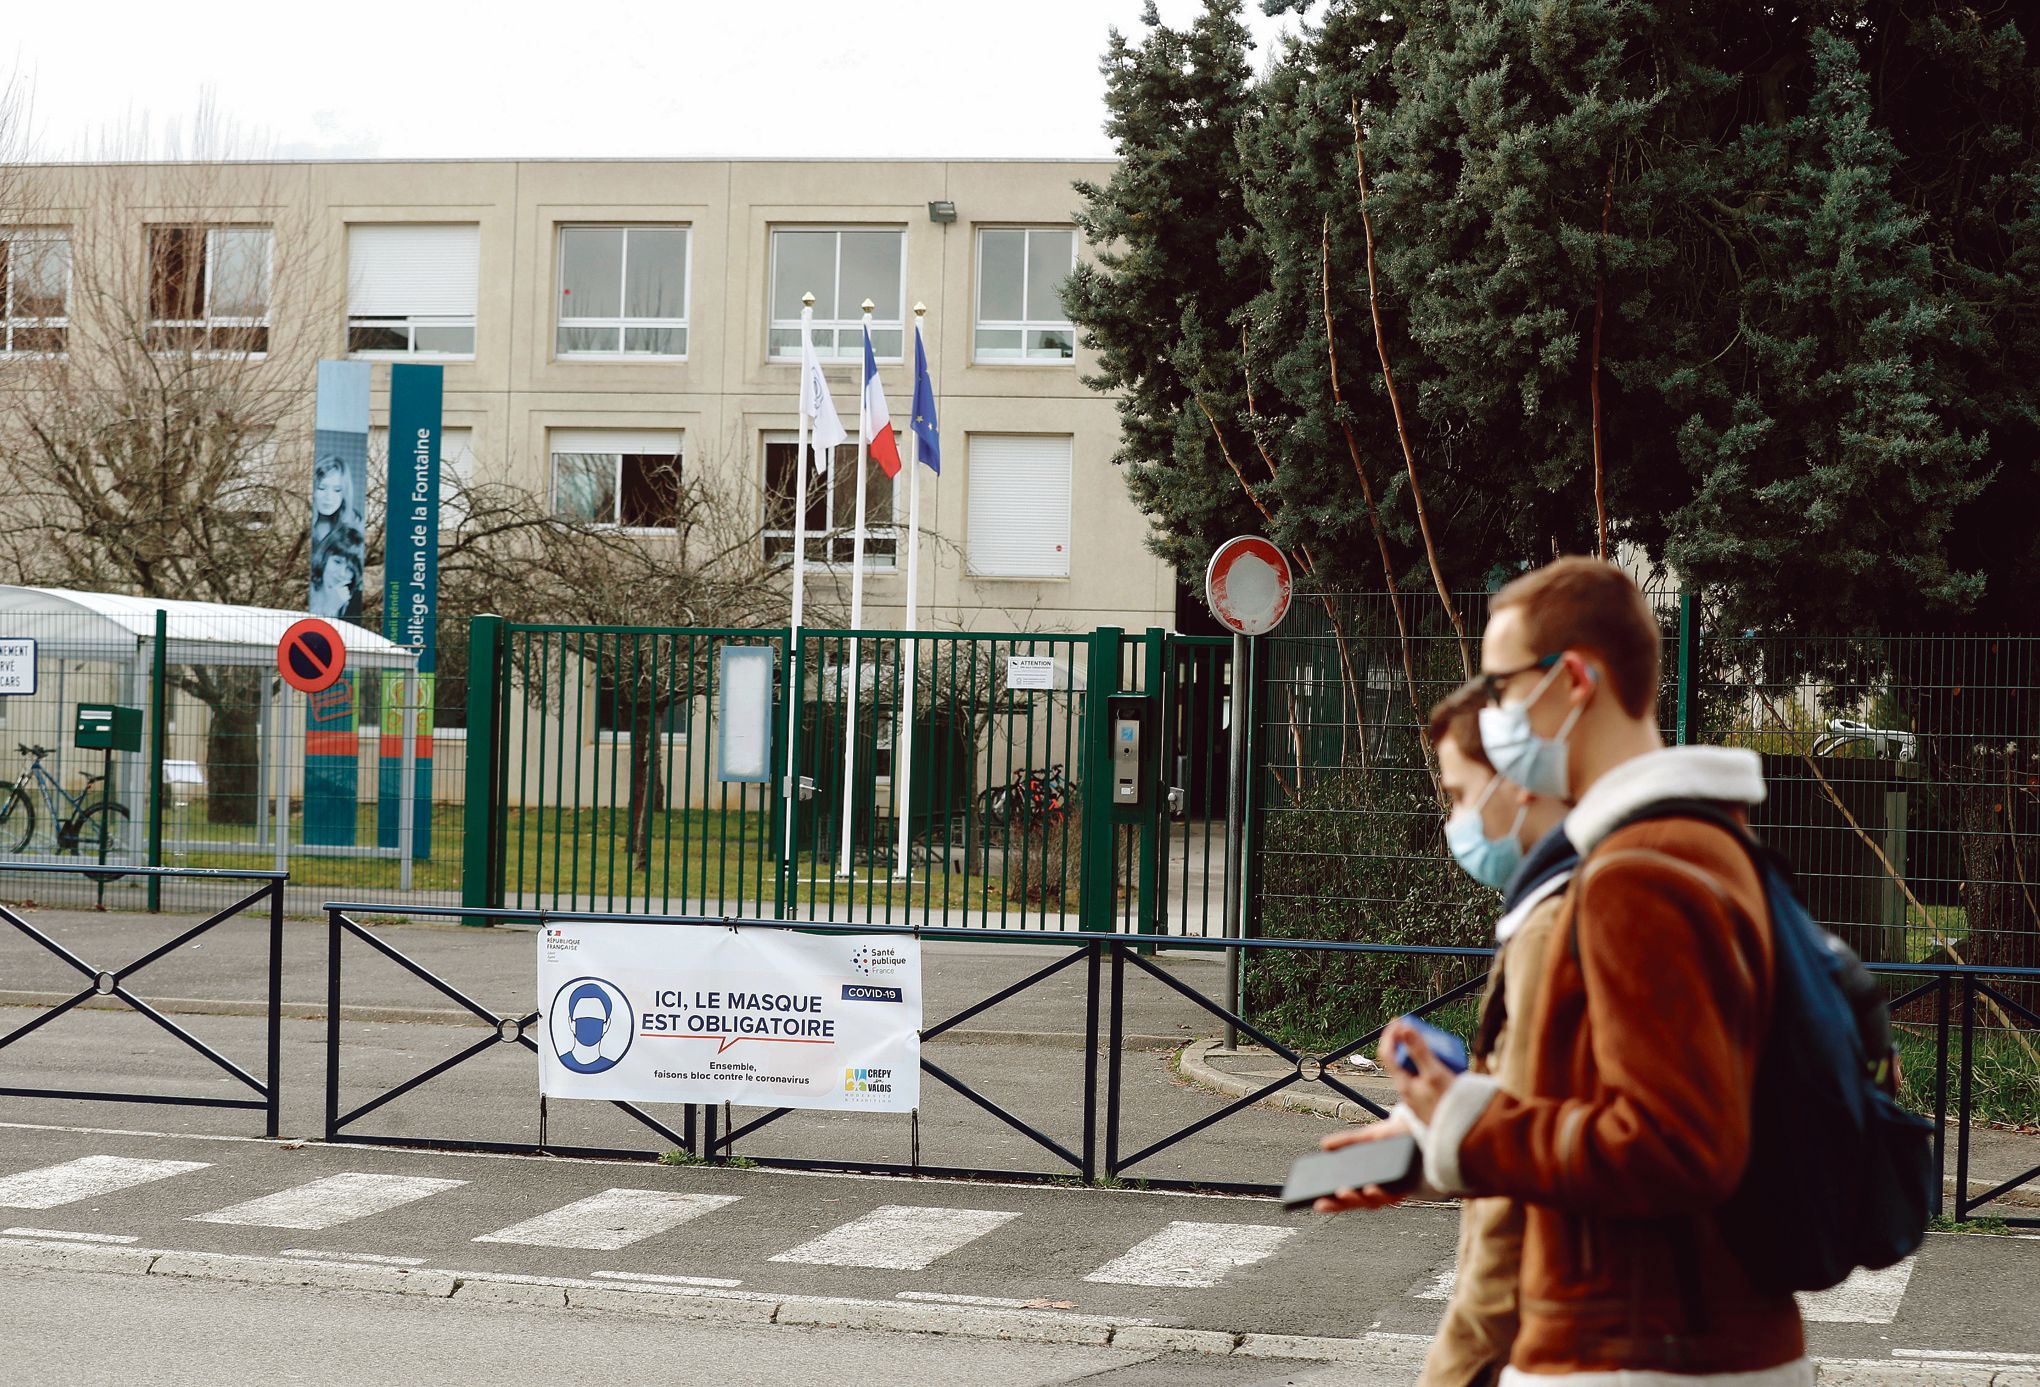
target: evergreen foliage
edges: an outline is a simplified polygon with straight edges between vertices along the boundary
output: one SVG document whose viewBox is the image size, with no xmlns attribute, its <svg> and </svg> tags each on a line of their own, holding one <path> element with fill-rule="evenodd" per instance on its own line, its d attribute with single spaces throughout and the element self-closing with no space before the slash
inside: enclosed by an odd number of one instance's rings
<svg viewBox="0 0 2040 1387">
<path fill-rule="evenodd" d="M 1192 571 L 1227 534 L 1263 529 L 1321 576 L 1378 584 L 1384 574 L 1366 497 L 1374 495 L 1395 579 L 1472 587 L 1555 553 L 1595 550 L 1604 505 L 1610 537 L 1706 586 L 1730 623 L 1780 630 L 1994 629 L 2027 622 L 2040 582 L 2040 178 L 2040 69 L 2028 44 L 2040 14 L 2013 4 L 1893 0 L 1667 5 L 1625 0 L 1266 0 L 1304 15 L 1302 30 L 1257 78 L 1239 0 L 1212 0 L 1180 31 L 1147 14 L 1139 37 L 1114 36 L 1104 66 L 1121 163 L 1108 181 L 1085 187 L 1082 223 L 1101 258 L 1072 281 L 1067 304 L 1101 359 L 1099 384 L 1122 392 L 1122 463 L 1164 555 Z M 1438 557 L 1430 575 L 1410 478 L 1420 477 Z M 1358 155 L 1364 151 L 1376 281 L 1371 297 Z"/>
</svg>

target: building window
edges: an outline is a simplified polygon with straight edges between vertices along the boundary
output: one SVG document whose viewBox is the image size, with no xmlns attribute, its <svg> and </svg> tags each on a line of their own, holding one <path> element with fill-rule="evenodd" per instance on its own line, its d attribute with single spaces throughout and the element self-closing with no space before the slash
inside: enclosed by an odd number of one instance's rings
<svg viewBox="0 0 2040 1387">
<path fill-rule="evenodd" d="M 273 230 L 263 226 L 157 225 L 149 228 L 149 305 L 148 344 L 152 350 L 182 350 L 258 354 L 268 351 Z"/>
<path fill-rule="evenodd" d="M 652 357 L 685 359 L 688 347 L 689 230 L 678 226 L 568 226 L 560 229 L 556 337 L 556 353 L 561 357 Z"/>
<path fill-rule="evenodd" d="M 1073 229 L 1035 228 L 986 228 L 979 231 L 974 359 L 981 363 L 1026 362 L 1063 363 L 1073 361 L 1076 332 L 1062 307 L 1059 292 L 1075 265 L 1076 237 Z"/>
<path fill-rule="evenodd" d="M 0 229 L 0 353 L 60 353 L 66 351 L 71 270 L 69 237 L 63 230 L 25 229 Z"/>
<path fill-rule="evenodd" d="M 837 446 L 827 475 L 810 470 L 807 493 L 807 560 L 813 562 L 848 565 L 853 561 L 857 445 L 847 443 Z M 765 441 L 766 508 L 763 552 L 770 561 L 790 562 L 793 550 L 797 475 L 795 471 L 799 442 L 795 434 L 770 434 Z M 894 569 L 897 547 L 893 502 L 893 481 L 875 460 L 867 458 L 866 569 Z"/>
<path fill-rule="evenodd" d="M 692 699 L 688 690 L 673 688 L 659 678 L 661 672 L 651 655 L 652 643 L 646 643 L 646 660 L 652 667 L 641 671 L 643 679 L 633 681 L 629 654 L 620 652 L 615 657 L 623 666 L 620 679 L 606 671 L 597 686 L 595 716 L 598 741 L 628 743 L 639 726 L 653 727 L 669 746 L 685 743 L 691 731 Z M 663 710 L 655 713 L 656 701 L 663 701 Z"/>
<path fill-rule="evenodd" d="M 556 514 L 583 522 L 641 530 L 674 530 L 682 496 L 682 435 L 677 431 L 639 430 L 555 430 L 550 437 L 553 509 Z"/>
<path fill-rule="evenodd" d="M 479 227 L 473 224 L 349 225 L 348 352 L 379 356 L 416 355 L 471 358 L 475 352 L 478 279 Z"/>
<path fill-rule="evenodd" d="M 815 295 L 813 333 L 816 352 L 821 359 L 856 360 L 861 358 L 862 301 L 874 302 L 872 333 L 874 354 L 879 361 L 900 361 L 904 336 L 904 273 L 905 235 L 902 229 L 835 229 L 781 228 L 772 232 L 772 267 L 768 357 L 774 360 L 799 360 L 802 295 L 811 292 Z"/>
<path fill-rule="evenodd" d="M 973 435 L 968 438 L 966 565 L 971 576 L 1001 578 L 1066 578 L 1069 574 L 1073 441 L 1071 435 Z"/>
</svg>

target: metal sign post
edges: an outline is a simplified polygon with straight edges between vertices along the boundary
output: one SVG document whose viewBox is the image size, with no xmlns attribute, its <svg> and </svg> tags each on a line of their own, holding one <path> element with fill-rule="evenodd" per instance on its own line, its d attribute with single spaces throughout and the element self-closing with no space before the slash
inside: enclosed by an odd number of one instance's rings
<svg viewBox="0 0 2040 1387">
<path fill-rule="evenodd" d="M 1224 926 L 1227 939 L 1242 938 L 1245 909 L 1244 872 L 1244 790 L 1247 773 L 1247 721 L 1242 693 L 1247 671 L 1248 637 L 1264 635 L 1276 628 L 1287 614 L 1293 587 L 1293 573 L 1287 557 L 1273 543 L 1256 536 L 1241 536 L 1219 545 L 1206 570 L 1206 600 L 1213 617 L 1232 632 L 1230 692 Z M 1228 1012 L 1244 1012 L 1238 948 L 1226 950 L 1226 991 Z M 1238 1048 L 1238 1026 L 1229 1017 L 1224 1030 L 1227 1049 Z"/>
</svg>

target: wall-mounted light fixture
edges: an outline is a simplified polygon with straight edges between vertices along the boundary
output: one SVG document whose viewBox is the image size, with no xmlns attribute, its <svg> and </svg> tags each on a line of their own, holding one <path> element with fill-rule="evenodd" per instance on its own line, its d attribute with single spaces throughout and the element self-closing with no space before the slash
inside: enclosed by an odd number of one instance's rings
<svg viewBox="0 0 2040 1387">
<path fill-rule="evenodd" d="M 954 223 L 957 219 L 957 212 L 955 202 L 947 200 L 928 202 L 928 211 L 931 222 L 942 224 Z"/>
</svg>

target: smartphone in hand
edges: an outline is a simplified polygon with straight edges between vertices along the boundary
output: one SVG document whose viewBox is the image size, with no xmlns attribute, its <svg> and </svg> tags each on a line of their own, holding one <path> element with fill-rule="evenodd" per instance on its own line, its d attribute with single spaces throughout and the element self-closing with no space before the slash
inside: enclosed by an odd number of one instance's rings
<svg viewBox="0 0 2040 1387">
<path fill-rule="evenodd" d="M 1469 1059 L 1466 1045 L 1459 1037 L 1412 1015 L 1406 1015 L 1400 1020 L 1418 1031 L 1433 1054 L 1449 1069 L 1456 1073 L 1464 1073 L 1468 1067 Z M 1416 1063 L 1410 1055 L 1406 1044 L 1398 1043 L 1395 1056 L 1397 1064 L 1410 1075 L 1418 1074 Z"/>
<path fill-rule="evenodd" d="M 1406 1132 L 1396 1132 L 1372 1141 L 1356 1143 L 1330 1152 L 1318 1151 L 1299 1157 L 1292 1166 L 1280 1199 L 1285 1210 L 1309 1209 L 1317 1199 L 1332 1196 L 1349 1189 L 1362 1189 L 1371 1185 L 1390 1189 L 1412 1178 L 1418 1167 L 1418 1151 L 1413 1137 Z"/>
</svg>

